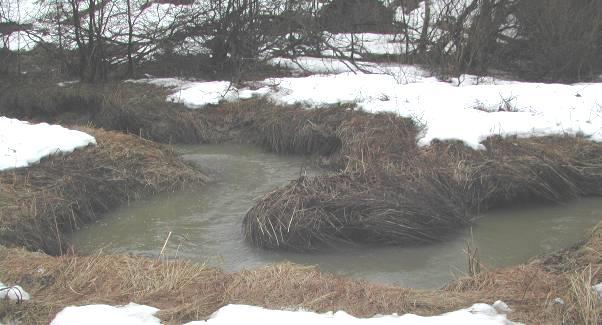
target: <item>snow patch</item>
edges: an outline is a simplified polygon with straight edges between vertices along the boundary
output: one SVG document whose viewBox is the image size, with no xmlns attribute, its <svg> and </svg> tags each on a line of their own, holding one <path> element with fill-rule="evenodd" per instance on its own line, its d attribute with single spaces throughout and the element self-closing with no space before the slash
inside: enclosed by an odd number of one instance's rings
<svg viewBox="0 0 602 325">
<path fill-rule="evenodd" d="M 57 314 L 50 325 L 78 325 L 82 324 L 93 325 L 103 325 L 107 324 L 116 325 L 159 325 L 162 321 L 153 315 L 160 309 L 144 305 L 139 305 L 131 302 L 130 304 L 123 306 L 96 305 L 74 306 L 67 307 Z"/>
<path fill-rule="evenodd" d="M 23 301 L 30 300 L 30 296 L 28 292 L 27 292 L 20 286 L 19 285 L 8 287 L 1 282 L 0 283 L 0 300 L 6 299 L 16 301 Z"/>
<path fill-rule="evenodd" d="M 78 148 L 84 147 L 90 144 L 96 144 L 95 138 L 81 131 L 71 130 L 58 125 L 50 125 L 46 123 L 35 124 L 31 124 L 27 122 L 0 116 L 0 171 L 14 168 L 25 167 L 38 162 L 43 158 L 50 155 L 60 153 L 69 153 Z"/>
<path fill-rule="evenodd" d="M 328 324 L 373 324 L 377 325 L 398 324 L 427 325 L 460 324 L 471 325 L 507 325 L 516 324 L 508 320 L 506 316 L 498 311 L 494 306 L 480 303 L 467 308 L 436 316 L 427 317 L 408 314 L 400 316 L 396 314 L 362 319 L 354 317 L 342 311 L 321 314 L 305 311 L 270 310 L 259 307 L 244 305 L 227 305 L 217 311 L 206 321 L 194 321 L 185 325 L 220 324 L 311 324 L 315 325 Z M 154 325 L 161 324 L 160 320 L 154 316 L 158 309 L 153 307 L 131 303 L 124 306 L 94 305 L 67 307 L 57 314 L 51 325 L 102 324 L 123 325 Z"/>
<path fill-rule="evenodd" d="M 485 304 L 476 304 L 468 308 L 436 316 L 426 317 L 409 314 L 399 316 L 395 314 L 387 316 L 376 316 L 372 318 L 356 318 L 342 311 L 319 314 L 313 312 L 301 311 L 270 310 L 259 307 L 240 305 L 227 305 L 216 312 L 206 321 L 197 321 L 188 323 L 185 325 L 197 325 L 208 324 L 212 325 L 227 324 L 310 324 L 314 325 L 331 324 L 375 324 L 379 325 L 396 324 L 428 325 L 449 324 L 509 325 L 514 323 L 508 320 L 505 315 L 499 314 L 493 306 Z"/>
<path fill-rule="evenodd" d="M 176 102 L 181 103 L 190 108 L 200 108 L 209 104 L 216 105 L 223 101 L 235 101 L 243 99 L 249 99 L 253 97 L 267 94 L 269 90 L 266 86 L 257 90 L 245 89 L 239 89 L 230 82 L 224 81 L 213 81 L 211 82 L 197 82 L 183 85 L 174 93 L 168 96 L 167 100 L 171 102 Z"/>
</svg>

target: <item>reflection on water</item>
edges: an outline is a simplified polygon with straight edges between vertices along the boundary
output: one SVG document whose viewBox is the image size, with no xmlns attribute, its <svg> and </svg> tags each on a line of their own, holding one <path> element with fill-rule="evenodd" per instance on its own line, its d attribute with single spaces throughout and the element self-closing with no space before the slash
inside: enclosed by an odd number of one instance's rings
<svg viewBox="0 0 602 325">
<path fill-rule="evenodd" d="M 75 233 L 71 238 L 78 252 L 90 253 L 102 248 L 106 251 L 157 256 L 171 231 L 166 254 L 219 266 L 231 271 L 288 260 L 297 263 L 318 265 L 322 270 L 383 283 L 395 283 L 403 286 L 426 288 L 440 287 L 466 270 L 465 243 L 472 238 L 479 250 L 483 262 L 493 267 L 525 263 L 530 257 L 569 246 L 582 239 L 586 231 L 597 223 L 602 215 L 602 199 L 584 199 L 564 205 L 549 207 L 519 207 L 491 212 L 480 217 L 475 226 L 461 231 L 456 237 L 441 243 L 414 247 L 347 247 L 318 253 L 308 254 L 260 250 L 248 246 L 241 236 L 241 219 L 257 198 L 297 177 L 302 173 L 315 174 L 316 170 L 306 163 L 303 158 L 270 154 L 252 147 L 236 145 L 205 145 L 180 147 L 185 159 L 195 162 L 216 180 L 199 190 L 160 196 L 144 201 L 139 201 L 118 209 L 101 220 Z"/>
</svg>

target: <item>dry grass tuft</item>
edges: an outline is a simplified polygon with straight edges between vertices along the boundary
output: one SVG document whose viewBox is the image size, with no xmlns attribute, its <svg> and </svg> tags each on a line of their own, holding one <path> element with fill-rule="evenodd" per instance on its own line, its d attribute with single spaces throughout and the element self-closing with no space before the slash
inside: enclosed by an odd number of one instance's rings
<svg viewBox="0 0 602 325">
<path fill-rule="evenodd" d="M 444 295 L 437 296 L 411 289 L 390 286 L 371 284 L 365 281 L 353 280 L 320 272 L 317 268 L 309 266 L 302 266 L 285 263 L 241 272 L 234 274 L 227 291 L 227 299 L 229 303 L 236 303 L 256 305 L 268 308 L 296 310 L 300 308 L 320 312 L 344 310 L 358 317 L 370 317 L 376 314 L 404 313 L 411 312 L 422 314 L 431 314 L 443 312 L 455 299 Z"/>
<path fill-rule="evenodd" d="M 341 132 L 341 150 L 344 169 L 341 174 L 299 179 L 282 188 L 267 194 L 245 216 L 243 230 L 248 241 L 259 247 L 301 250 L 314 249 L 340 241 L 371 242 L 386 244 L 412 244 L 443 239 L 457 228 L 469 224 L 478 212 L 495 207 L 524 202 L 540 202 L 555 203 L 589 195 L 602 195 L 602 145 L 579 137 L 549 137 L 525 139 L 492 137 L 485 142 L 486 150 L 476 151 L 455 142 L 441 142 L 425 148 L 417 148 L 414 142 L 416 130 L 402 119 L 390 122 L 394 127 L 378 129 L 378 125 L 390 125 L 382 121 L 371 126 L 370 119 L 363 121 L 361 114 L 353 117 L 366 123 L 353 122 L 367 129 Z"/>
<path fill-rule="evenodd" d="M 432 241 L 447 235 L 459 225 L 466 225 L 468 221 L 449 196 L 446 188 L 438 188 L 435 179 L 424 179 L 422 183 L 406 181 L 394 176 L 383 178 L 388 183 L 379 183 L 364 180 L 363 173 L 346 173 L 337 175 L 314 177 L 302 177 L 283 188 L 267 194 L 248 212 L 243 221 L 243 230 L 248 240 L 256 246 L 267 248 L 283 248 L 297 250 L 314 249 L 339 242 L 356 242 L 390 244 L 412 244 Z"/>
<path fill-rule="evenodd" d="M 27 287 L 34 298 L 31 302 L 25 303 L 20 313 L 22 321 L 29 324 L 40 323 L 48 323 L 54 314 L 66 306 L 102 303 L 114 305 L 134 302 L 155 306 L 161 309 L 161 318 L 168 321 L 181 318 L 194 319 L 205 318 L 222 305 L 224 288 L 228 275 L 217 269 L 182 261 L 158 260 L 136 257 L 101 255 L 80 257 L 76 256 L 63 256 L 54 258 L 41 254 L 30 253 L 23 250 L 0 248 L 0 273 L 11 278 L 18 277 L 20 283 Z"/>
<path fill-rule="evenodd" d="M 12 83 L 0 83 L 0 114 L 15 118 L 61 124 L 92 126 L 109 130 L 114 130 L 137 135 L 146 139 L 164 143 L 190 143 L 207 142 L 219 139 L 222 135 L 207 125 L 206 121 L 198 117 L 198 113 L 185 108 L 181 105 L 165 102 L 170 90 L 149 85 L 119 82 L 100 85 L 81 83 L 72 84 L 60 87 L 53 83 L 24 81 Z"/>
<path fill-rule="evenodd" d="M 578 321 L 585 325 L 597 325 L 602 319 L 602 302 L 598 293 L 591 287 L 596 284 L 594 281 L 596 274 L 600 272 L 600 268 L 594 270 L 590 264 L 589 266 L 580 271 L 576 271 L 567 276 L 570 286 L 570 297 L 573 303 L 571 305 L 575 310 L 574 314 L 578 316 Z"/>
</svg>

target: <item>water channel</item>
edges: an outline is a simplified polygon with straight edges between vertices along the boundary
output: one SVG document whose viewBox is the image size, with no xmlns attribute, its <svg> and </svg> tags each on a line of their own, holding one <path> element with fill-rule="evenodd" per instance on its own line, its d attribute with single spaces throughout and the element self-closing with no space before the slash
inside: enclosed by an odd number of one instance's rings
<svg viewBox="0 0 602 325">
<path fill-rule="evenodd" d="M 94 253 L 101 249 L 106 253 L 129 253 L 150 256 L 158 256 L 170 231 L 172 233 L 164 253 L 169 256 L 203 262 L 232 271 L 285 261 L 319 266 L 321 270 L 382 283 L 398 284 L 405 287 L 438 288 L 466 271 L 465 245 L 467 240 L 473 241 L 486 265 L 496 267 L 519 264 L 528 261 L 531 257 L 570 246 L 579 241 L 602 218 L 602 198 L 588 198 L 557 206 L 526 206 L 508 208 L 483 214 L 472 228 L 463 230 L 454 238 L 444 242 L 414 247 L 348 247 L 310 254 L 259 250 L 249 246 L 241 235 L 241 220 L 248 209 L 253 206 L 254 200 L 270 191 L 286 184 L 303 173 L 310 175 L 321 173 L 302 157 L 275 155 L 253 147 L 238 145 L 199 145 L 178 147 L 184 158 L 197 164 L 214 179 L 212 183 L 194 191 L 161 195 L 148 200 L 138 201 L 117 209 L 97 222 L 75 232 L 71 239 L 76 250 L 81 253 Z"/>
</svg>

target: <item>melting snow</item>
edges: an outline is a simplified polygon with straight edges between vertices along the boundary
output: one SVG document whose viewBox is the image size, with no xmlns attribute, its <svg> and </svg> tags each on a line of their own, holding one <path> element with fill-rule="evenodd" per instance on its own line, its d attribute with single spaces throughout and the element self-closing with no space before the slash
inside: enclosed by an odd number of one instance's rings
<svg viewBox="0 0 602 325">
<path fill-rule="evenodd" d="M 90 144 L 96 144 L 95 138 L 83 132 L 68 129 L 58 125 L 50 125 L 46 123 L 36 124 L 31 124 L 27 122 L 4 117 L 0 117 L 0 170 L 3 170 L 28 166 L 37 162 L 44 157 L 58 153 L 68 153 L 78 148 L 84 147 Z"/>
<path fill-rule="evenodd" d="M 220 324 L 285 324 L 289 325 L 302 324 L 311 324 L 315 325 L 328 324 L 373 324 L 377 325 L 396 324 L 426 325 L 453 324 L 506 325 L 515 324 L 507 319 L 505 315 L 498 312 L 494 306 L 486 304 L 476 304 L 471 307 L 436 316 L 426 317 L 409 314 L 401 315 L 378 316 L 362 319 L 356 318 L 342 311 L 319 314 L 313 312 L 301 311 L 270 310 L 259 307 L 243 305 L 228 305 L 218 310 L 206 321 L 193 321 L 185 325 Z M 76 307 L 67 307 L 56 316 L 50 325 L 93 324 L 107 324 L 118 325 L 122 324 L 145 325 L 153 325 L 160 324 L 160 320 L 153 315 L 159 310 L 152 307 L 131 303 L 125 306 L 92 305 Z"/>
<path fill-rule="evenodd" d="M 429 145 L 433 139 L 448 140 L 460 140 L 474 148 L 482 148 L 481 141 L 492 135 L 510 136 L 515 135 L 523 137 L 566 134 L 587 136 L 596 141 L 602 141 L 602 83 L 552 84 L 521 82 L 465 75 L 448 81 L 442 81 L 430 76 L 422 69 L 410 66 L 365 64 L 363 68 L 372 73 L 363 73 L 348 67 L 346 63 L 335 60 L 303 58 L 295 62 L 285 59 L 275 60 L 271 62 L 289 67 L 303 66 L 303 70 L 325 74 L 293 78 L 270 78 L 247 87 L 238 88 L 225 81 L 209 82 L 188 82 L 181 85 L 167 100 L 182 103 L 191 108 L 198 108 L 223 101 L 234 101 L 260 95 L 280 105 L 302 104 L 309 108 L 342 103 L 355 103 L 360 108 L 369 112 L 390 112 L 413 119 L 425 128 L 419 139 L 419 145 Z M 178 84 L 176 79 L 162 83 Z"/>
<path fill-rule="evenodd" d="M 107 324 L 116 325 L 159 325 L 162 321 L 153 315 L 160 309 L 144 305 L 140 305 L 133 303 L 123 306 L 95 305 L 77 306 L 73 306 L 67 307 L 57 314 L 53 321 L 49 324 L 54 325 L 78 325 L 82 324 L 93 325 L 103 325 Z"/>
</svg>

